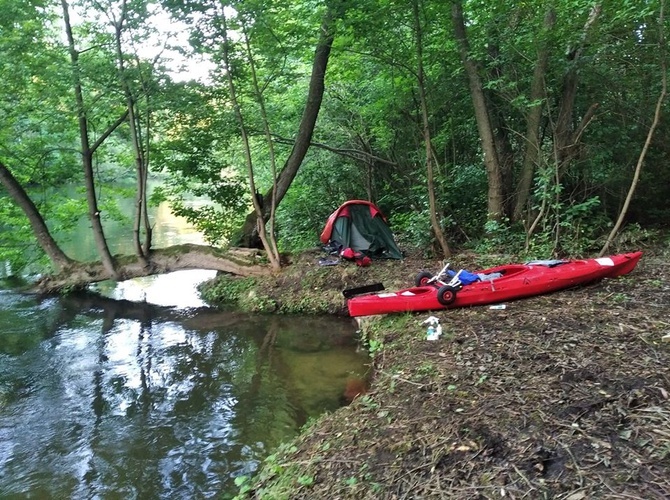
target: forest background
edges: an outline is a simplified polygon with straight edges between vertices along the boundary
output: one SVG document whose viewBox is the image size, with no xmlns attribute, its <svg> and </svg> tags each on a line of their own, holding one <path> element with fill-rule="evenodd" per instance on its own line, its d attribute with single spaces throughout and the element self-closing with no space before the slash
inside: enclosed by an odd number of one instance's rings
<svg viewBox="0 0 670 500">
<path fill-rule="evenodd" d="M 412 0 L 239 1 L 167 0 L 152 2 L 132 0 L 0 0 L 0 184 L 0 258 L 14 274 L 36 262 L 70 274 L 76 262 L 61 250 L 61 237 L 82 218 L 89 218 L 105 276 L 119 279 L 131 274 L 110 251 L 104 230 L 106 220 L 123 218 L 115 203 L 121 196 L 136 198 L 136 214 L 128 223 L 128 238 L 134 240 L 135 260 L 152 273 L 150 205 L 168 199 L 175 214 L 188 218 L 213 246 L 264 246 L 271 268 L 281 268 L 280 254 L 314 247 L 328 215 L 346 199 L 367 199 L 380 205 L 403 249 L 443 257 L 464 249 L 543 256 L 587 254 L 605 250 L 616 238 L 650 238 L 666 225 L 670 209 L 670 172 L 666 93 L 665 1 L 536 0 L 507 2 Z M 75 185 L 82 196 L 73 198 L 57 188 Z M 194 207 L 185 202 L 195 196 L 210 202 Z"/>
</svg>

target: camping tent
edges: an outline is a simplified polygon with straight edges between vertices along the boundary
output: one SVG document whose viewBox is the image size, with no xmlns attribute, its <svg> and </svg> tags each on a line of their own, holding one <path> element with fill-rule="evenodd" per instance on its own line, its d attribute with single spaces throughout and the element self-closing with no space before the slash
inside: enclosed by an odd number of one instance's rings
<svg viewBox="0 0 670 500">
<path fill-rule="evenodd" d="M 360 252 L 372 258 L 385 258 L 402 259 L 402 253 L 398 247 L 385 217 L 379 209 L 371 202 L 359 200 L 350 200 L 341 205 L 338 209 L 331 214 L 320 237 L 322 243 L 339 250 L 350 248 L 356 252 Z"/>
</svg>

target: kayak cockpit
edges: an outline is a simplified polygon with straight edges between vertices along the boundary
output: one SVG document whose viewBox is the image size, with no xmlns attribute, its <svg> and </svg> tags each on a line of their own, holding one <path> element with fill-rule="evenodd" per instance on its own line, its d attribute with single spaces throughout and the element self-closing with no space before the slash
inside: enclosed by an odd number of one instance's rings
<svg viewBox="0 0 670 500">
<path fill-rule="evenodd" d="M 477 273 L 480 281 L 489 281 L 507 279 L 514 277 L 529 270 L 529 266 L 521 264 L 514 264 L 512 265 L 504 265 L 493 268 Z"/>
</svg>

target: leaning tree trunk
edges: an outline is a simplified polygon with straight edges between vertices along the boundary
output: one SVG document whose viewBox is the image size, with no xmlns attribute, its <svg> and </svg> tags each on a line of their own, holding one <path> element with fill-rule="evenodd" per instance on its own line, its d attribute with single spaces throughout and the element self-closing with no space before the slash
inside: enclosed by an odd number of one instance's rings
<svg viewBox="0 0 670 500">
<path fill-rule="evenodd" d="M 247 30 L 246 24 L 244 30 L 245 47 L 251 73 L 254 91 L 259 107 L 268 150 L 272 177 L 273 196 L 270 200 L 270 210 L 267 226 L 264 227 L 263 206 L 255 195 L 253 198 L 254 207 L 258 218 L 258 232 L 274 269 L 278 269 L 282 266 L 275 234 L 277 181 L 276 155 L 269 120 L 261 87 L 258 81 L 255 62 Z M 256 194 L 255 182 L 252 169 L 250 181 L 251 192 Z"/>
<path fill-rule="evenodd" d="M 308 150 L 322 102 L 325 86 L 325 75 L 334 37 L 334 30 L 336 19 L 335 10 L 329 7 L 326 13 L 320 29 L 320 36 L 315 52 L 306 104 L 292 150 L 277 178 L 276 189 L 274 184 L 265 195 L 264 199 L 275 200 L 276 206 L 278 206 L 291 185 Z M 260 242 L 256 231 L 257 223 L 257 215 L 255 210 L 249 213 L 242 227 L 233 241 L 234 245 L 244 247 L 258 247 Z M 264 209 L 267 215 L 268 207 Z"/>
<path fill-rule="evenodd" d="M 584 131 L 594 117 L 598 104 L 594 103 L 585 113 L 580 123 L 575 127 L 574 122 L 575 105 L 579 81 L 579 74 L 578 70 L 588 35 L 601 13 L 601 4 L 594 4 L 591 9 L 587 20 L 583 28 L 580 41 L 568 52 L 569 68 L 564 76 L 556 120 L 550 119 L 553 141 L 554 173 L 553 181 L 556 186 L 560 185 L 565 172 L 582 151 L 581 142 L 581 137 Z M 552 224 L 554 231 L 554 250 L 558 248 L 561 235 L 561 213 L 555 210 L 546 210 L 543 217 L 553 217 Z M 528 242 L 532 232 L 540 221 L 536 216 L 536 220 L 527 231 L 527 240 Z M 556 190 L 553 206 L 560 206 L 560 190 Z"/>
<path fill-rule="evenodd" d="M 220 16 L 222 23 L 223 42 L 222 46 L 224 70 L 225 70 L 231 102 L 238 124 L 242 141 L 250 191 L 253 195 L 256 193 L 254 169 L 251 153 L 251 148 L 246 128 L 244 117 L 242 113 L 241 106 L 237 97 L 237 92 L 234 80 L 234 75 L 230 57 L 229 44 L 228 26 L 225 12 L 221 12 Z M 277 272 L 281 267 L 280 258 L 276 248 L 271 246 L 268 240 L 263 212 L 263 208 L 256 196 L 252 196 L 253 205 L 258 220 L 257 231 L 272 267 Z"/>
<path fill-rule="evenodd" d="M 4 164 L 0 163 L 0 182 L 5 188 L 9 195 L 22 210 L 28 219 L 39 244 L 51 261 L 54 268 L 59 272 L 73 262 L 60 248 L 50 233 L 49 230 L 37 208 L 22 187 Z"/>
<path fill-rule="evenodd" d="M 585 47 L 588 34 L 602 12 L 602 4 L 595 4 L 592 8 L 582 31 L 580 43 L 568 53 L 568 57 L 570 66 L 564 78 L 558 111 L 553 130 L 554 149 L 557 155 L 558 169 L 561 174 L 578 155 L 580 150 L 580 139 L 583 132 L 594 116 L 598 104 L 593 104 L 585 114 L 578 126 L 574 129 L 574 111 L 579 79 L 578 67 L 581 62 L 581 57 Z"/>
<path fill-rule="evenodd" d="M 540 127 L 543 109 L 544 87 L 544 80 L 547 69 L 549 53 L 545 43 L 539 50 L 534 70 L 529 99 L 532 106 L 528 112 L 526 120 L 525 153 L 517 186 L 515 204 L 512 217 L 514 221 L 519 221 L 523 218 L 530 195 L 532 183 L 540 155 Z M 551 30 L 555 23 L 556 16 L 553 8 L 549 8 L 545 16 L 544 23 L 545 32 Z"/>
<path fill-rule="evenodd" d="M 133 243 L 137 257 L 148 265 L 144 249 L 141 240 L 141 231 L 143 216 L 146 212 L 146 164 L 144 152 L 142 148 L 141 136 L 139 128 L 139 119 L 136 115 L 136 100 L 128 83 L 122 47 L 122 34 L 127 12 L 125 2 L 122 11 L 118 20 L 114 19 L 115 39 L 115 47 L 116 51 L 119 81 L 125 95 L 132 148 L 134 154 L 137 182 L 136 206 L 133 224 Z"/>
<path fill-rule="evenodd" d="M 434 172 L 433 165 L 435 161 L 432 145 L 426 98 L 425 83 L 425 77 L 423 64 L 422 33 L 419 11 L 418 0 L 414 0 L 412 4 L 414 19 L 416 39 L 417 71 L 417 75 L 422 121 L 422 130 L 426 153 L 427 188 L 428 194 L 431 226 L 436 239 L 440 246 L 444 257 L 447 258 L 451 256 L 451 251 L 438 218 L 438 213 L 435 193 Z"/>
<path fill-rule="evenodd" d="M 658 44 L 661 61 L 661 72 L 662 76 L 661 89 L 656 106 L 653 121 L 648 132 L 647 137 L 639 157 L 631 184 L 626 198 L 617 220 L 598 256 L 603 256 L 608 250 L 611 244 L 622 225 L 637 186 L 644 161 L 655 131 L 660 120 L 662 109 L 667 93 L 667 64 L 665 59 L 664 28 L 663 26 L 665 1 L 662 0 L 659 17 L 659 40 Z"/>
</svg>

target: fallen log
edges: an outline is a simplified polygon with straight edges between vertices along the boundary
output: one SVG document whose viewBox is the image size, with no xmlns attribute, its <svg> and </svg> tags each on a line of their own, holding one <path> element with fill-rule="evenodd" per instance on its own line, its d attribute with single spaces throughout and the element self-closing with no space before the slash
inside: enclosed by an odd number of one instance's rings
<svg viewBox="0 0 670 500">
<path fill-rule="evenodd" d="M 192 269 L 208 269 L 241 276 L 265 276 L 272 272 L 262 250 L 233 248 L 225 250 L 208 246 L 191 244 L 184 244 L 153 250 L 143 262 L 135 256 L 115 256 L 116 269 L 122 281 L 129 279 Z M 42 276 L 31 288 L 33 292 L 40 294 L 52 294 L 85 289 L 90 284 L 111 279 L 112 277 L 100 262 L 73 262 L 65 267 L 59 273 Z"/>
</svg>

